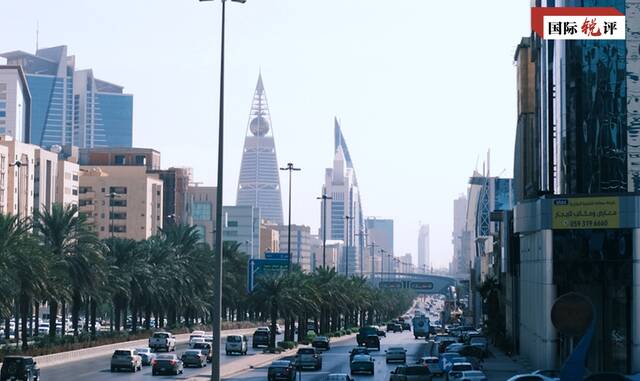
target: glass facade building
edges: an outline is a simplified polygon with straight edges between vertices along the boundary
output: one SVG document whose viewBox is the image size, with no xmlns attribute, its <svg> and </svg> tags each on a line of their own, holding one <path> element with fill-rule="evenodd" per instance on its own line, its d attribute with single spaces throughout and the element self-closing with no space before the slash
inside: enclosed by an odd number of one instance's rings
<svg viewBox="0 0 640 381">
<path fill-rule="evenodd" d="M 132 147 L 132 121 L 133 95 L 124 94 L 122 87 L 94 78 L 91 70 L 75 71 L 75 57 L 67 55 L 67 46 L 60 46 L 50 48 L 38 49 L 35 55 L 20 51 L 16 51 L 2 54 L 9 65 L 21 65 L 25 73 L 32 99 L 32 109 L 30 142 L 48 149 L 53 145 L 63 145 L 71 144 L 83 148 L 106 147 Z"/>
</svg>

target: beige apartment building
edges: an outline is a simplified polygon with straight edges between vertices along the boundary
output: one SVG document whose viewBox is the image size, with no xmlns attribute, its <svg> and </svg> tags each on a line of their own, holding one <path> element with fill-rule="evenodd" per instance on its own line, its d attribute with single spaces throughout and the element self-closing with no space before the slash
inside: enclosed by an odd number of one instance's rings
<svg viewBox="0 0 640 381">
<path fill-rule="evenodd" d="M 198 231 L 201 240 L 212 246 L 214 245 L 215 217 L 216 207 L 216 187 L 206 186 L 189 186 L 187 191 L 185 204 L 186 212 L 186 217 L 184 223 L 195 226 Z"/>
<path fill-rule="evenodd" d="M 99 238 L 118 237 L 139 240 L 146 239 L 157 233 L 162 226 L 163 214 L 162 202 L 163 198 L 163 183 L 156 174 L 149 174 L 146 167 L 139 165 L 125 166 L 121 165 L 103 166 L 89 166 L 81 165 L 80 170 L 79 205 L 80 211 L 86 215 L 89 222 L 94 225 Z"/>
<path fill-rule="evenodd" d="M 9 136 L 0 136 L 0 145 L 6 149 L 6 163 L 0 163 L 0 167 L 6 176 L 1 182 L 6 181 L 5 187 L 6 191 L 6 204 L 1 212 L 24 217 L 33 215 L 34 205 L 34 183 L 35 161 L 35 152 L 39 147 L 29 144 L 21 143 L 14 140 Z M 0 155 L 0 161 L 4 161 L 4 157 Z"/>
<path fill-rule="evenodd" d="M 264 258 L 264 252 L 278 252 L 280 248 L 280 234 L 279 230 L 278 225 L 270 222 L 266 220 L 263 220 L 260 227 L 260 247 L 259 252 L 257 258 Z"/>
<path fill-rule="evenodd" d="M 79 199 L 79 180 L 80 168 L 77 163 L 65 160 L 58 161 L 58 172 L 57 174 L 58 178 L 56 190 L 56 202 L 61 202 L 64 206 L 71 205 L 78 205 Z"/>
</svg>

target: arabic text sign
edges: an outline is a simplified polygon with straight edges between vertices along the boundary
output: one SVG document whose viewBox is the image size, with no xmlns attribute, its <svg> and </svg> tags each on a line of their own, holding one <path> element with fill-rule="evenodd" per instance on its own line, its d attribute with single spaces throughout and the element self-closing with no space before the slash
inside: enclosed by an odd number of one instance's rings
<svg viewBox="0 0 640 381">
<path fill-rule="evenodd" d="M 569 198 L 555 199 L 552 208 L 552 229 L 604 229 L 619 228 L 620 224 L 619 207 L 619 197 L 589 197 L 587 198 Z"/>
</svg>

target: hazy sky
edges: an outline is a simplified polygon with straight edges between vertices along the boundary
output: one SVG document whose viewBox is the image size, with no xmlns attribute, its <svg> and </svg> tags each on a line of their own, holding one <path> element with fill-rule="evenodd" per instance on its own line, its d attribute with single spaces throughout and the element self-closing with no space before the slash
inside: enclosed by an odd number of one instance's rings
<svg viewBox="0 0 640 381">
<path fill-rule="evenodd" d="M 480 169 L 490 147 L 492 173 L 512 176 L 516 115 L 514 51 L 521 37 L 530 33 L 528 0 L 477 1 L 377 0 L 248 0 L 246 4 L 228 3 L 224 204 L 235 204 L 239 167 L 251 98 L 261 69 L 271 111 L 278 158 L 281 166 L 290 161 L 303 170 L 294 176 L 293 223 L 308 224 L 316 232 L 320 223 L 320 194 L 325 168 L 331 166 L 333 155 L 333 117 L 338 116 L 358 174 L 366 215 L 395 219 L 395 254 L 416 253 L 418 221 L 431 225 L 431 250 L 434 266 L 444 266 L 450 261 L 453 199 L 466 191 L 466 183 L 478 160 Z M 0 51 L 35 51 L 37 22 L 40 47 L 67 45 L 79 69 L 92 68 L 98 78 L 125 86 L 125 91 L 134 94 L 134 146 L 159 149 L 163 166 L 193 166 L 196 180 L 212 186 L 215 182 L 217 139 L 220 3 L 191 0 L 118 0 L 100 1 L 0 0 Z M 281 177 L 281 185 L 286 192 L 287 177 Z M 286 193 L 282 195 L 286 214 Z"/>
</svg>

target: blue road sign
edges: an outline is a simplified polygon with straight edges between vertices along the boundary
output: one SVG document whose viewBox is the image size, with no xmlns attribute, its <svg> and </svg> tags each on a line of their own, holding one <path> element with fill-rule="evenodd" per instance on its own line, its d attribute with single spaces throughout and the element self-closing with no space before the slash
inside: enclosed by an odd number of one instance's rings
<svg viewBox="0 0 640 381">
<path fill-rule="evenodd" d="M 250 259 L 248 269 L 248 288 L 249 292 L 254 290 L 260 276 L 275 275 L 285 273 L 288 269 L 288 260 L 276 259 Z"/>
<path fill-rule="evenodd" d="M 289 258 L 289 254 L 285 252 L 265 252 L 265 258 L 268 259 L 287 260 L 288 262 Z"/>
<path fill-rule="evenodd" d="M 398 289 L 403 288 L 403 285 L 401 281 L 383 281 L 379 282 L 379 288 L 387 288 Z"/>
</svg>

